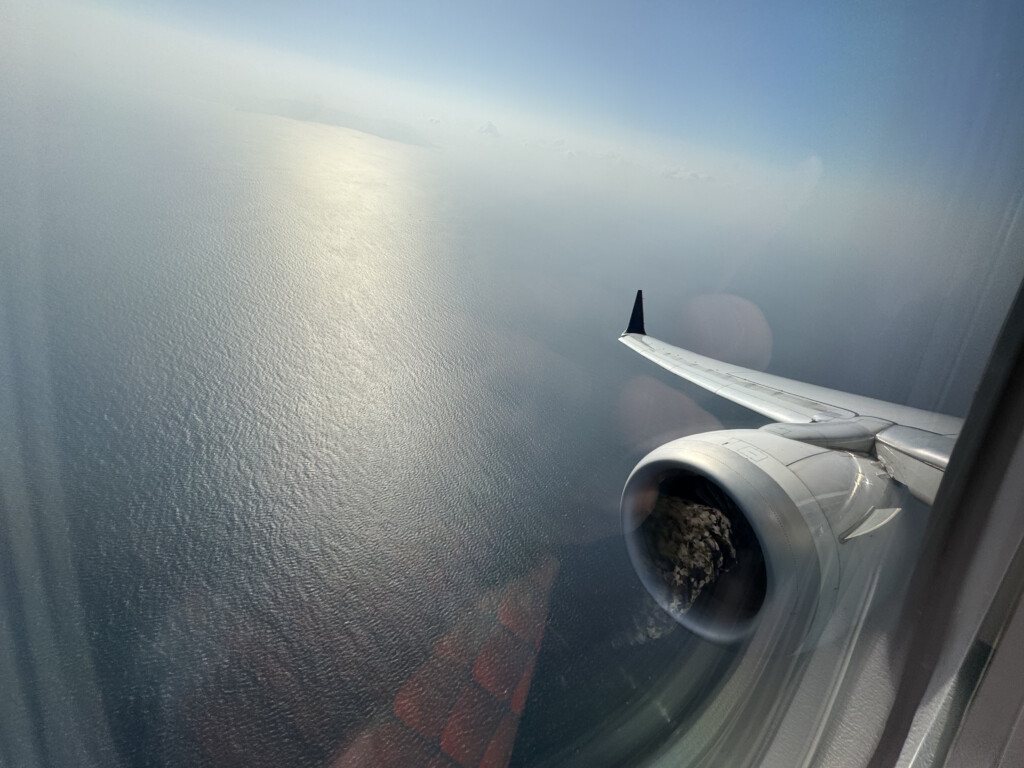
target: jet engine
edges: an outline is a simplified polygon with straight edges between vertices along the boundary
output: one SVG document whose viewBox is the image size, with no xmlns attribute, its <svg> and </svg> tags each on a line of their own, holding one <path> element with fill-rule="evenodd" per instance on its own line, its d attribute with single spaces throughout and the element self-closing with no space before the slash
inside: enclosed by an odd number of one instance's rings
<svg viewBox="0 0 1024 768">
<path fill-rule="evenodd" d="M 637 573 L 655 600 L 681 624 L 708 640 L 725 643 L 745 640 L 757 627 L 777 650 L 795 651 L 820 637 L 841 598 L 844 574 L 850 570 L 863 573 L 863 560 L 877 557 L 880 527 L 898 514 L 905 495 L 877 460 L 867 455 L 822 447 L 773 434 L 771 425 L 760 430 L 717 431 L 681 438 L 657 448 L 640 461 L 627 480 L 620 503 L 628 550 Z"/>
</svg>

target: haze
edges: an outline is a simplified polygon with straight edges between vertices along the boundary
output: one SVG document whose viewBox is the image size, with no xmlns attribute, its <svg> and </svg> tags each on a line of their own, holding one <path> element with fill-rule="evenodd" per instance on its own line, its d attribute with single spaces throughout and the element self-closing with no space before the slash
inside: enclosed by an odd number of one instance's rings
<svg viewBox="0 0 1024 768">
<path fill-rule="evenodd" d="M 324 765 L 390 713 L 395 691 L 424 661 L 434 642 L 487 593 L 557 558 L 548 640 L 526 712 L 517 759 L 526 764 L 599 732 L 636 697 L 660 685 L 683 711 L 703 692 L 673 683 L 692 642 L 653 613 L 618 540 L 618 496 L 628 471 L 648 448 L 685 433 L 761 422 L 677 381 L 616 344 L 637 287 L 646 290 L 648 331 L 668 342 L 792 378 L 962 416 L 1023 270 L 1020 168 L 1024 167 L 1021 8 L 1007 1 L 982 7 L 725 3 L 564 4 L 396 3 L 60 3 L 12 1 L 0 11 L 0 460 L 5 561 L 0 648 L 4 741 L 24 750 L 13 763 L 164 765 Z M 730 657 L 705 647 L 709 686 Z M 649 720 L 651 744 L 669 727 L 659 715 Z"/>
</svg>

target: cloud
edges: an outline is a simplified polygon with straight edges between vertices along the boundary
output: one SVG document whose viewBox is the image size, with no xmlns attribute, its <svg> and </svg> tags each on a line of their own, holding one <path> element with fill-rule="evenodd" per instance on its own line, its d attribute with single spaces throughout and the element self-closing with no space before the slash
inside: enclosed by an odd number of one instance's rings
<svg viewBox="0 0 1024 768">
<path fill-rule="evenodd" d="M 662 178 L 680 180 L 690 182 L 707 182 L 714 181 L 714 177 L 708 174 L 685 169 L 681 167 L 667 167 L 661 173 Z"/>
<path fill-rule="evenodd" d="M 239 98 L 236 105 L 239 109 L 250 112 L 273 115 L 295 120 L 349 128 L 367 134 L 390 140 L 431 148 L 432 145 L 413 128 L 397 120 L 379 119 L 370 118 L 343 110 L 328 108 L 319 103 L 311 103 L 296 99 L 272 98 Z"/>
<path fill-rule="evenodd" d="M 478 132 L 482 135 L 494 138 L 500 138 L 501 134 L 493 122 L 488 121 L 486 124 L 480 127 Z"/>
</svg>

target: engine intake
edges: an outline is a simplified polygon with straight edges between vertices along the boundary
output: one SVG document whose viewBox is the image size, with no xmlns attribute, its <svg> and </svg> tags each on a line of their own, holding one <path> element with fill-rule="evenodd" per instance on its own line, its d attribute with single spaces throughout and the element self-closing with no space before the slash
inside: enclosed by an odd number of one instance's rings
<svg viewBox="0 0 1024 768">
<path fill-rule="evenodd" d="M 708 640 L 725 643 L 743 640 L 762 627 L 774 646 L 793 650 L 820 633 L 831 616 L 839 592 L 841 565 L 858 546 L 840 543 L 838 534 L 882 504 L 893 489 L 869 458 L 799 442 L 760 430 L 732 430 L 694 435 L 665 444 L 647 455 L 632 472 L 623 491 L 621 507 L 628 551 L 636 572 L 656 601 L 680 623 Z"/>
<path fill-rule="evenodd" d="M 696 474 L 681 472 L 668 476 L 659 483 L 654 507 L 639 526 L 637 542 L 644 550 L 643 565 L 645 583 L 662 593 L 658 599 L 674 615 L 702 625 L 723 624 L 723 629 L 747 624 L 756 617 L 764 600 L 766 585 L 764 556 L 757 538 L 740 509 L 720 488 L 706 478 Z"/>
</svg>

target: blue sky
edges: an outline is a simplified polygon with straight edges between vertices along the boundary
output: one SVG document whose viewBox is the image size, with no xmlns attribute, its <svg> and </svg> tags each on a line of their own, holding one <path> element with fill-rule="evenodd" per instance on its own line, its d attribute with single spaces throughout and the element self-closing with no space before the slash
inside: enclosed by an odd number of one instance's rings
<svg viewBox="0 0 1024 768">
<path fill-rule="evenodd" d="M 959 5 L 918 3 L 708 2 L 537 2 L 501 3 L 460 0 L 424 3 L 383 0 L 275 2 L 240 0 L 212 3 L 189 0 L 145 0 L 120 7 L 231 37 L 301 52 L 317 59 L 398 78 L 435 84 L 543 112 L 712 145 L 773 155 L 786 162 L 819 153 L 831 162 L 913 152 L 922 143 L 912 136 L 925 130 L 941 147 L 957 143 L 980 107 L 979 78 L 999 70 L 1020 70 L 1024 57 L 1010 37 L 1022 15 L 1012 3 L 976 5 L 967 18 Z"/>
</svg>

